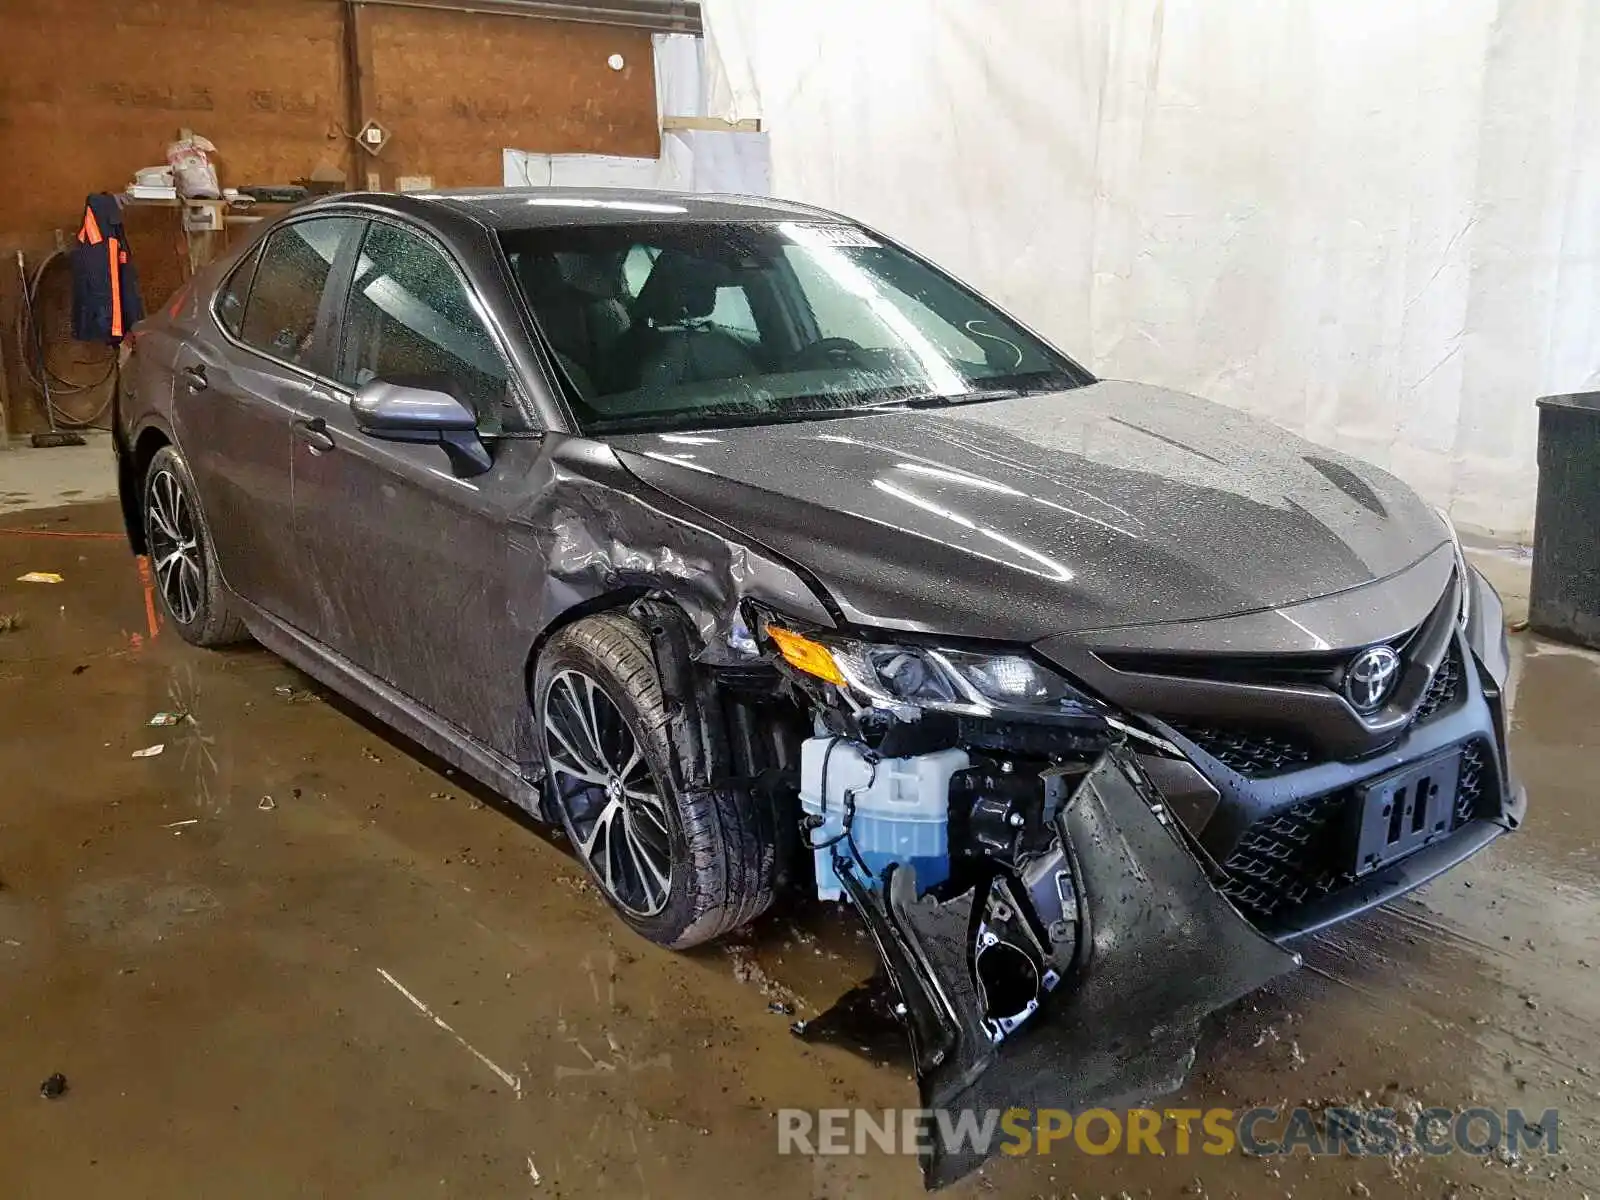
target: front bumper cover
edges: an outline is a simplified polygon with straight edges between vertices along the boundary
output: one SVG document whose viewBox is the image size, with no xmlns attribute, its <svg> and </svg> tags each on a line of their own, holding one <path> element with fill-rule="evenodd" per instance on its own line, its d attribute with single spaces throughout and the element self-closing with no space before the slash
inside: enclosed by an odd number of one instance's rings
<svg viewBox="0 0 1600 1200">
<path fill-rule="evenodd" d="M 1010 1034 L 1001 1034 L 985 1010 L 984 985 L 974 952 L 990 935 L 984 925 L 994 914 L 973 889 L 945 902 L 917 896 L 913 872 L 892 868 L 882 890 L 870 889 L 849 869 L 841 876 L 882 957 L 908 1029 L 924 1108 L 951 1112 L 1024 1106 L 1072 1109 L 1129 1102 L 1177 1088 L 1192 1065 L 1200 1020 L 1299 965 L 1299 958 L 1262 935 L 1219 895 L 1131 752 L 1117 745 L 1099 758 L 1055 820 L 1056 852 L 1071 866 L 1074 911 L 1060 915 L 1075 936 L 1034 929 L 1046 980 L 1072 973 L 1071 986 L 1044 995 L 1037 1011 Z M 982 1154 L 935 1141 L 921 1162 L 928 1187 L 944 1186 L 979 1166 Z"/>
</svg>

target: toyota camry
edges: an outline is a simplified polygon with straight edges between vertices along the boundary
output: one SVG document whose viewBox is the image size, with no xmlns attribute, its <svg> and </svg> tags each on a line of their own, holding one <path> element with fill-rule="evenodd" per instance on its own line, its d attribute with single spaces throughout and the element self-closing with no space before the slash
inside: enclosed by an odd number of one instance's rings
<svg viewBox="0 0 1600 1200">
<path fill-rule="evenodd" d="M 870 933 L 929 1108 L 1093 1104 L 1174 1087 L 1190 1064 L 1199 1019 L 1297 965 L 1293 939 L 1403 894 L 1518 825 L 1524 806 L 1505 759 L 1506 650 L 1500 600 L 1463 556 L 1449 521 L 1386 472 L 1228 408 L 1148 385 L 1100 379 L 989 301 L 893 239 L 827 211 L 773 200 L 621 191 L 512 190 L 333 197 L 299 208 L 202 274 L 132 335 L 116 404 L 116 446 L 129 538 L 151 564 L 165 622 L 200 647 L 252 638 L 543 820 L 558 824 L 622 921 L 661 946 L 688 948 L 755 920 L 785 891 L 846 903 Z M 930 1184 L 957 1177 L 973 1162 L 937 1151 L 924 1162 Z"/>
</svg>

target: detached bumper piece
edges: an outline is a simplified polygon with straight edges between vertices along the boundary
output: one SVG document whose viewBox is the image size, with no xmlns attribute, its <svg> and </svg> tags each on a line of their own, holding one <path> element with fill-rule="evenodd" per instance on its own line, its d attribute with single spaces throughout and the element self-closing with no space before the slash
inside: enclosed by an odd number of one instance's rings
<svg viewBox="0 0 1600 1200">
<path fill-rule="evenodd" d="M 909 1032 L 923 1108 L 953 1110 L 1022 1107 L 1076 1109 L 1133 1102 L 1176 1089 L 1191 1068 L 1200 1020 L 1299 965 L 1299 958 L 1262 936 L 1219 895 L 1130 753 L 1117 746 L 1098 759 L 1054 820 L 1056 839 L 1047 852 L 948 901 L 918 896 L 913 870 L 891 867 L 883 890 L 872 889 L 853 871 L 841 870 L 841 882 L 864 919 L 899 998 L 898 1012 Z M 935 1149 L 921 1161 L 927 1187 L 943 1187 L 979 1167 L 982 1158 L 971 1151 L 954 1152 L 934 1139 Z"/>
</svg>

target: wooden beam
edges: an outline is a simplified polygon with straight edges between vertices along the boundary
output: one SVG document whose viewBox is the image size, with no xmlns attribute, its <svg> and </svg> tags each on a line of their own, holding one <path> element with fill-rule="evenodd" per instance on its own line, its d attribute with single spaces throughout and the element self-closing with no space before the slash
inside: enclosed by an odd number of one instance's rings
<svg viewBox="0 0 1600 1200">
<path fill-rule="evenodd" d="M 346 185 L 352 190 L 366 189 L 369 175 L 377 175 L 380 188 L 383 184 L 381 166 L 374 157 L 366 153 L 355 139 L 369 118 L 368 105 L 375 88 L 369 22 L 365 5 L 358 0 L 346 0 L 344 11 L 344 32 L 348 104 L 349 172 Z"/>
<path fill-rule="evenodd" d="M 662 131 L 699 131 L 752 133 L 761 131 L 761 123 L 759 119 L 748 119 L 732 122 L 712 117 L 682 116 L 664 116 L 661 123 Z"/>
</svg>

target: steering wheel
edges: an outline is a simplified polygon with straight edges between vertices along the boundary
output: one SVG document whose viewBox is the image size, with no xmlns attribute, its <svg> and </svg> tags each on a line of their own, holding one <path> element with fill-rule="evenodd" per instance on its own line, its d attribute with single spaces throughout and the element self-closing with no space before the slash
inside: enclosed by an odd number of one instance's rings
<svg viewBox="0 0 1600 1200">
<path fill-rule="evenodd" d="M 856 355 L 863 348 L 857 343 L 845 337 L 824 337 L 804 347 L 792 356 L 790 365 L 796 370 L 819 369 L 855 366 L 859 365 Z"/>
</svg>

